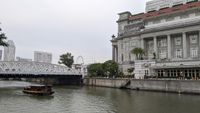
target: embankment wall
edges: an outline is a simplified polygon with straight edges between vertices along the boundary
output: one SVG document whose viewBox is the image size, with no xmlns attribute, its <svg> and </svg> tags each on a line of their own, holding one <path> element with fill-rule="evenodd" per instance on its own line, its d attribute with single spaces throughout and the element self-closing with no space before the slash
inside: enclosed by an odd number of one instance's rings
<svg viewBox="0 0 200 113">
<path fill-rule="evenodd" d="M 154 91 L 168 92 L 181 93 L 187 93 L 200 94 L 200 81 L 194 80 L 157 80 L 151 79 L 153 80 L 136 79 L 117 79 L 99 78 L 84 78 L 83 82 L 85 86 L 86 85 L 94 86 L 107 87 L 116 88 L 120 88 L 124 85 L 126 85 L 125 88 L 130 89 L 137 90 Z M 126 84 L 128 81 L 130 80 L 130 83 L 128 84 Z"/>
</svg>

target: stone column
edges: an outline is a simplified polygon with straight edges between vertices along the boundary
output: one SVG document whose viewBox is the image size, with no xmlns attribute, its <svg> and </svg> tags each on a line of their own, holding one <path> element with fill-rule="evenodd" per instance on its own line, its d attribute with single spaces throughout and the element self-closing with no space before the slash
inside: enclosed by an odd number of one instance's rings
<svg viewBox="0 0 200 113">
<path fill-rule="evenodd" d="M 114 59 L 116 58 L 115 55 L 115 48 L 113 44 L 112 49 L 112 57 L 113 61 L 117 61 Z"/>
<path fill-rule="evenodd" d="M 198 53 L 199 51 L 198 57 L 200 60 L 200 31 L 199 29 L 198 40 L 199 46 Z"/>
<path fill-rule="evenodd" d="M 117 63 L 118 61 L 118 46 L 116 46 L 115 51 L 115 59 Z"/>
<path fill-rule="evenodd" d="M 171 59 L 171 39 L 170 35 L 167 35 L 167 39 L 168 49 L 168 59 Z"/>
<path fill-rule="evenodd" d="M 156 59 L 158 54 L 157 49 L 158 51 L 157 44 L 157 37 L 155 37 L 153 38 L 154 42 L 154 51 L 156 55 Z"/>
<path fill-rule="evenodd" d="M 141 38 L 141 48 L 144 49 L 144 38 Z"/>
<path fill-rule="evenodd" d="M 183 41 L 183 58 L 187 58 L 187 48 L 188 50 L 187 45 L 186 33 L 184 32 L 182 35 L 183 39 L 182 37 Z"/>
</svg>

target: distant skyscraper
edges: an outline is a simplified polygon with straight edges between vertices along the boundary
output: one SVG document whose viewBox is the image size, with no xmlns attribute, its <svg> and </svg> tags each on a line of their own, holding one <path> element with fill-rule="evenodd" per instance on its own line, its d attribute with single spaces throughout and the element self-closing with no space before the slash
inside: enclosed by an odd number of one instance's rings
<svg viewBox="0 0 200 113">
<path fill-rule="evenodd" d="M 25 58 L 17 57 L 16 56 L 16 61 L 26 61 L 31 62 L 33 60 L 31 59 Z"/>
<path fill-rule="evenodd" d="M 52 61 L 52 54 L 50 53 L 45 52 L 35 51 L 34 54 L 34 61 L 39 62 L 51 63 Z"/>
<path fill-rule="evenodd" d="M 4 47 L 4 61 L 15 61 L 15 50 L 16 48 L 14 42 L 12 40 L 8 40 L 9 47 L 8 45 L 8 47 Z"/>
</svg>

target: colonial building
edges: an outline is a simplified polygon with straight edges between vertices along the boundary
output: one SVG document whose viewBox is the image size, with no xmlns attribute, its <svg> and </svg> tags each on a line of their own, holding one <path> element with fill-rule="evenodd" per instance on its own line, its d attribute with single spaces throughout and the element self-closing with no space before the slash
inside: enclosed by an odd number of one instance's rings
<svg viewBox="0 0 200 113">
<path fill-rule="evenodd" d="M 119 14 L 118 25 L 118 33 L 117 37 L 113 36 L 111 41 L 113 49 L 113 60 L 119 63 L 120 68 L 126 75 L 129 68 L 134 68 L 134 71 L 136 78 L 142 78 L 146 75 L 147 76 L 153 75 L 159 77 L 168 77 L 173 78 L 177 77 L 194 78 L 200 78 L 200 0 L 154 0 L 146 3 L 146 11 L 147 12 L 133 15 L 129 12 L 124 12 Z M 136 48 L 142 48 L 145 53 L 142 60 L 137 60 L 135 55 L 130 51 Z"/>
</svg>

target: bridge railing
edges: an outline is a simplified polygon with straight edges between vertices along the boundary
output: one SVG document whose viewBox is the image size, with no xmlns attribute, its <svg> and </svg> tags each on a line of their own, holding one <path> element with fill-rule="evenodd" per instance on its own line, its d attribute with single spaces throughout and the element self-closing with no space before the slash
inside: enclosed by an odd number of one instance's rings
<svg viewBox="0 0 200 113">
<path fill-rule="evenodd" d="M 31 74 L 38 75 L 42 74 L 55 75 L 80 75 L 80 72 L 77 70 L 69 68 L 65 66 L 57 65 L 48 63 L 34 62 L 29 62 L 13 61 L 12 62 L 6 61 L 0 61 L 0 74 Z"/>
</svg>

